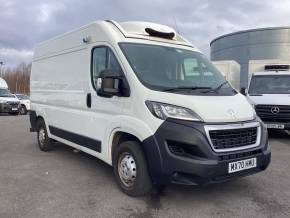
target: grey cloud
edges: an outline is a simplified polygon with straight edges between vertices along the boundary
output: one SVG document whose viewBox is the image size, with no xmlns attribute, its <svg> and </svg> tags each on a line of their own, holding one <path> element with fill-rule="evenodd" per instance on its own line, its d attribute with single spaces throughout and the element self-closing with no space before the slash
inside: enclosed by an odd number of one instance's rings
<svg viewBox="0 0 290 218">
<path fill-rule="evenodd" d="M 161 23 L 175 27 L 175 21 L 181 33 L 194 44 L 207 54 L 209 53 L 209 42 L 216 37 L 223 34 L 244 29 L 271 26 L 278 26 L 289 25 L 290 4 L 288 0 L 273 1 L 269 0 L 261 1 L 252 1 L 248 0 L 236 1 L 218 0 L 220 1 L 208 0 L 175 1 L 157 0 L 138 1 L 126 0 L 52 0 L 48 1 L 42 0 L 0 0 L 1 9 L 0 18 L 0 59 L 5 61 L 7 66 L 14 65 L 22 61 L 31 61 L 33 46 L 37 43 L 54 36 L 86 24 L 95 20 L 106 19 L 113 19 L 117 21 L 138 20 L 142 20 Z"/>
</svg>

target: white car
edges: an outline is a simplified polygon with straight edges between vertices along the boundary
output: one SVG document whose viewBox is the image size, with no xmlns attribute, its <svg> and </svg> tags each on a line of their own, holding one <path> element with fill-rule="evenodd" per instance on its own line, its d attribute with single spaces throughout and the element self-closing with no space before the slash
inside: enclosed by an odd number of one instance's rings
<svg viewBox="0 0 290 218">
<path fill-rule="evenodd" d="M 22 115 L 26 115 L 29 112 L 30 108 L 30 100 L 29 96 L 22 94 L 15 94 L 18 99 L 19 99 L 20 103 L 19 113 Z"/>
<path fill-rule="evenodd" d="M 225 78 L 199 50 L 171 28 L 163 25 L 144 22 L 129 22 L 119 23 L 112 21 L 97 21 L 37 45 L 34 54 L 31 75 L 31 109 L 30 113 L 31 131 L 36 131 L 39 148 L 43 151 L 52 150 L 55 140 L 97 157 L 113 167 L 116 180 L 122 191 L 131 196 L 137 196 L 149 193 L 153 185 L 163 185 L 170 183 L 192 185 L 221 182 L 231 179 L 259 172 L 266 169 L 270 162 L 271 153 L 267 138 L 267 130 L 245 97 L 232 88 Z"/>
</svg>

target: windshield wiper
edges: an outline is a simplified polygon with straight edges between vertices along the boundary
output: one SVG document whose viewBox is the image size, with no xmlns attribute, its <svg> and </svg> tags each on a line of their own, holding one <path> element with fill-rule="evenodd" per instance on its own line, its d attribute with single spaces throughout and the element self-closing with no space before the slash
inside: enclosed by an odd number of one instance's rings
<svg viewBox="0 0 290 218">
<path fill-rule="evenodd" d="M 227 80 L 222 83 L 217 87 L 212 89 L 212 87 L 210 90 L 202 92 L 205 93 L 214 92 L 218 92 L 218 90 L 222 88 L 224 85 L 228 84 L 228 81 Z"/>
<path fill-rule="evenodd" d="M 195 86 L 191 87 L 187 86 L 179 86 L 177 87 L 170 88 L 166 89 L 163 89 L 163 91 L 178 91 L 187 90 L 191 90 L 206 89 L 212 89 L 211 87 L 201 86 Z"/>
</svg>

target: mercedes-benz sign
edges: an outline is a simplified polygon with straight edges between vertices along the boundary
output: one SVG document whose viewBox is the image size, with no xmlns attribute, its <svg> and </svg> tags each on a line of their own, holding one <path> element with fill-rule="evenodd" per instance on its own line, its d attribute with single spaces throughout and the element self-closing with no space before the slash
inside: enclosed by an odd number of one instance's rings
<svg viewBox="0 0 290 218">
<path fill-rule="evenodd" d="M 271 112 L 274 114 L 278 114 L 280 112 L 280 108 L 276 106 L 275 106 L 271 108 Z"/>
</svg>

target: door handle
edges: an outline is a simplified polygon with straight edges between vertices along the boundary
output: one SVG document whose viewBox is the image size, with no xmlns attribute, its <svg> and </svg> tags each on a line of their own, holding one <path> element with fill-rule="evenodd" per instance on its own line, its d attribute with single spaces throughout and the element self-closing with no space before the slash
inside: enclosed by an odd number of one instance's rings
<svg viewBox="0 0 290 218">
<path fill-rule="evenodd" d="M 88 93 L 86 97 L 86 103 L 88 108 L 91 108 L 91 104 L 92 102 L 91 97 L 91 93 Z"/>
</svg>

